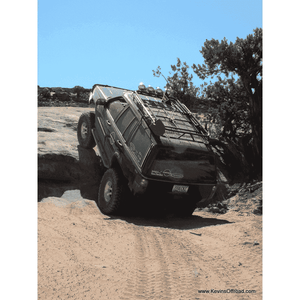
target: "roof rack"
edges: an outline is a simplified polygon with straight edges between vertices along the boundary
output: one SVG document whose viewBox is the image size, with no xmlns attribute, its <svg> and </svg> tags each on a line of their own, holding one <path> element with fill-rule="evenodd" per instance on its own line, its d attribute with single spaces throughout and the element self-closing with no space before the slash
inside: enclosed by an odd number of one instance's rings
<svg viewBox="0 0 300 300">
<path fill-rule="evenodd" d="M 148 109 L 143 101 L 139 96 L 139 95 L 136 91 L 134 92 L 130 92 L 126 94 L 132 96 L 132 101 L 128 96 L 127 100 L 131 100 L 140 111 L 144 117 L 146 122 L 150 128 L 153 132 L 154 133 L 159 136 L 163 135 L 165 132 L 165 127 L 161 120 L 155 117 L 155 116 L 152 111 Z"/>
<path fill-rule="evenodd" d="M 158 96 L 147 93 L 143 93 L 139 91 L 133 91 L 126 89 L 110 86 L 109 85 L 95 84 L 93 87 L 93 91 L 94 101 L 98 98 L 104 98 L 107 102 L 111 98 L 124 95 L 129 95 L 125 98 L 127 102 L 131 102 L 133 107 L 136 111 L 136 113 L 141 113 L 151 130 L 158 136 L 166 136 L 170 138 L 183 139 L 198 142 L 208 143 L 208 134 L 195 117 L 185 105 L 175 98 L 172 97 L 165 92 L 164 92 L 162 97 L 156 97 Z M 173 116 L 170 117 L 170 111 L 165 110 L 170 102 L 173 112 Z M 177 115 L 178 118 L 174 118 L 176 112 L 186 116 L 188 120 Z M 172 122 L 174 126 L 168 126 L 168 122 Z M 182 126 L 178 126 L 179 123 Z"/>
<path fill-rule="evenodd" d="M 165 132 L 164 136 L 166 136 L 170 138 L 183 139 L 197 142 L 208 143 L 208 134 L 195 117 L 184 104 L 174 98 L 163 97 L 160 101 L 151 101 L 152 96 L 150 95 L 143 94 L 138 97 L 143 109 L 152 117 L 150 118 L 160 119 L 164 121 Z M 180 118 L 180 115 L 184 115 L 188 118 Z M 166 124 L 171 122 L 174 126 L 169 126 Z M 167 106 L 167 102 L 170 102 L 171 106 Z M 176 116 L 177 111 L 177 118 L 173 116 Z M 169 108 L 167 112 L 167 107 Z M 180 124 L 182 126 L 177 126 Z"/>
</svg>

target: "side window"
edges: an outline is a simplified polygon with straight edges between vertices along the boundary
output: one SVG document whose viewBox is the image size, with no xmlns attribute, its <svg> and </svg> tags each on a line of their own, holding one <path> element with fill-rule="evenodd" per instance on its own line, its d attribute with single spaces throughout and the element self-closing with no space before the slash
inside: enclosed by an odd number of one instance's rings
<svg viewBox="0 0 300 300">
<path fill-rule="evenodd" d="M 137 122 L 137 120 L 133 112 L 129 106 L 119 117 L 117 120 L 116 124 L 119 129 L 125 140 L 127 140 L 130 134 L 130 133 L 135 126 Z"/>
<path fill-rule="evenodd" d="M 142 164 L 151 146 L 151 141 L 148 135 L 142 125 L 140 125 L 138 129 L 133 136 L 130 142 L 129 146 L 131 150 L 135 155 L 136 156 L 139 163 Z"/>
<path fill-rule="evenodd" d="M 127 105 L 128 104 L 118 101 L 114 101 L 109 104 L 109 111 L 114 120 L 116 120 L 118 115 L 119 115 L 119 113 L 125 108 L 123 107 Z"/>
</svg>

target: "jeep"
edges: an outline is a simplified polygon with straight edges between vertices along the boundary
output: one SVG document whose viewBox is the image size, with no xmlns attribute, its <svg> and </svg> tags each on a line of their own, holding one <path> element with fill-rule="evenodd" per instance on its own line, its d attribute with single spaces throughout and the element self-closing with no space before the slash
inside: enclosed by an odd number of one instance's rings
<svg viewBox="0 0 300 300">
<path fill-rule="evenodd" d="M 179 206 L 177 214 L 183 216 L 191 215 L 197 207 L 204 207 L 208 205 L 216 190 L 217 176 L 214 154 L 209 144 L 209 137 L 206 131 L 187 107 L 173 96 L 170 90 L 163 91 L 159 88 L 146 87 L 142 82 L 136 91 L 105 85 L 97 84 L 93 86 L 89 101 L 95 103 L 95 110 L 81 115 L 78 122 L 77 136 L 80 145 L 85 148 L 91 149 L 97 146 L 102 162 L 106 170 L 101 180 L 98 193 L 97 205 L 103 214 L 112 215 L 121 213 L 126 206 L 128 193 L 138 199 L 142 199 L 141 195 L 150 195 L 155 199 L 160 195 L 170 196 Z"/>
</svg>

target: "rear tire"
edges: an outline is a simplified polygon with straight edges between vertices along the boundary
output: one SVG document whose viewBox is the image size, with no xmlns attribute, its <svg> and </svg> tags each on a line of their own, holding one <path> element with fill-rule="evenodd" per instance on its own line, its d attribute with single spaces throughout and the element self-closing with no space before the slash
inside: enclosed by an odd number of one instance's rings
<svg viewBox="0 0 300 300">
<path fill-rule="evenodd" d="M 98 193 L 97 205 L 102 213 L 108 215 L 119 214 L 122 210 L 122 203 L 125 199 L 124 198 L 127 186 L 126 187 L 126 182 L 122 174 L 117 170 L 113 168 L 109 168 L 104 174 L 101 181 Z"/>
<path fill-rule="evenodd" d="M 92 134 L 92 130 L 95 126 L 95 113 L 93 112 L 86 112 L 81 115 L 78 122 L 77 133 L 77 135 L 78 141 L 80 145 L 81 146 L 86 149 L 90 149 L 94 148 L 96 144 L 94 138 Z"/>
</svg>

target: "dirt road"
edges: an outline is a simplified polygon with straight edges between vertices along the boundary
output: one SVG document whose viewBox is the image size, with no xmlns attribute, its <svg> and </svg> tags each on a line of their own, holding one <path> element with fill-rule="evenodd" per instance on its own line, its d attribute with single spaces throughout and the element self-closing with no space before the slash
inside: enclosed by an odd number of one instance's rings
<svg viewBox="0 0 300 300">
<path fill-rule="evenodd" d="M 144 218 L 138 217 L 110 218 L 100 213 L 94 201 L 85 200 L 69 203 L 60 198 L 51 197 L 45 202 L 38 203 L 38 293 L 39 299 L 168 299 L 262 299 L 262 216 L 248 215 L 232 210 L 222 216 L 206 212 L 195 212 L 191 218 L 183 219 L 173 217 L 157 218 Z M 225 289 L 227 293 L 217 292 Z M 250 289 L 256 292 L 247 293 Z"/>
</svg>

